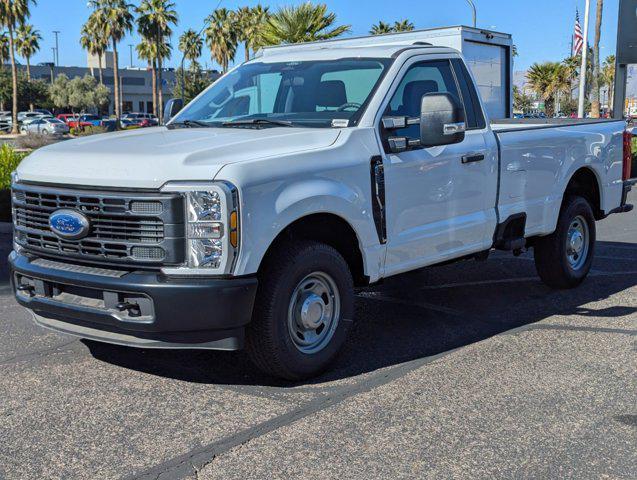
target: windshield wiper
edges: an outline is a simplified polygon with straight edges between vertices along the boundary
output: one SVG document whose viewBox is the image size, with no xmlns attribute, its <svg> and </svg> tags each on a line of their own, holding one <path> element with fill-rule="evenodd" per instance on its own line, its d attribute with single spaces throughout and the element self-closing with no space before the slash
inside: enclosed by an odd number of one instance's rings
<svg viewBox="0 0 637 480">
<path fill-rule="evenodd" d="M 265 126 L 269 125 L 274 126 L 289 127 L 293 126 L 292 122 L 288 121 L 281 120 L 277 120 L 261 118 L 255 119 L 241 119 L 222 123 L 222 126 L 226 127 L 239 126 L 252 126 L 250 125 L 259 126 Z"/>
<path fill-rule="evenodd" d="M 167 126 L 172 127 L 177 127 L 198 128 L 210 128 L 212 125 L 206 122 L 201 121 L 197 120 L 184 120 L 184 121 L 172 123 Z"/>
</svg>

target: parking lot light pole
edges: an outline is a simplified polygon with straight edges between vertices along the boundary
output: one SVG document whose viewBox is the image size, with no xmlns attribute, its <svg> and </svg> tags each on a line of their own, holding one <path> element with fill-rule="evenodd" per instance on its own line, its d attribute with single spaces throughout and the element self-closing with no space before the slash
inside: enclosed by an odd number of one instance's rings
<svg viewBox="0 0 637 480">
<path fill-rule="evenodd" d="M 585 108 L 586 80 L 587 67 L 588 47 L 589 13 L 590 15 L 590 0 L 586 0 L 585 9 L 584 26 L 584 30 L 583 34 L 584 38 L 584 45 L 582 53 L 582 59 L 579 80 L 578 116 L 578 118 L 584 118 L 585 114 L 584 110 Z"/>
</svg>

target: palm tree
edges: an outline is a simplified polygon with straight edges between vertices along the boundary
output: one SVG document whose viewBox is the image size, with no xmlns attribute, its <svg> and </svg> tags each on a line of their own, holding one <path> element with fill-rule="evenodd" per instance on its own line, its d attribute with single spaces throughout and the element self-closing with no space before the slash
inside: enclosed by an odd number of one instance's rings
<svg viewBox="0 0 637 480">
<path fill-rule="evenodd" d="M 30 15 L 29 7 L 31 3 L 36 4 L 35 0 L 0 0 L 0 23 L 8 29 L 9 50 L 9 54 L 11 61 L 13 90 L 12 91 L 13 98 L 12 113 L 12 133 L 17 134 L 18 130 L 17 112 L 18 106 L 18 81 L 17 68 L 15 58 L 15 42 L 14 33 L 19 24 L 23 24 Z"/>
<path fill-rule="evenodd" d="M 41 48 L 39 43 L 42 39 L 42 37 L 39 32 L 40 31 L 34 29 L 32 25 L 26 24 L 21 24 L 16 31 L 16 49 L 19 55 L 25 58 L 27 67 L 27 79 L 31 81 L 30 60 L 33 56 Z"/>
<path fill-rule="evenodd" d="M 126 34 L 132 31 L 133 23 L 133 15 L 131 11 L 134 7 L 123 0 L 89 0 L 89 5 L 95 8 L 96 24 L 102 29 L 100 35 L 110 39 L 113 49 L 114 94 L 115 100 L 115 115 L 119 119 L 121 115 L 121 104 L 119 78 L 118 53 L 117 48 L 118 44 Z"/>
<path fill-rule="evenodd" d="M 615 55 L 609 55 L 605 60 L 602 67 L 600 77 L 603 84 L 607 87 L 608 91 L 608 104 L 611 111 L 613 107 L 614 94 L 615 72 L 615 67 L 616 59 Z"/>
<path fill-rule="evenodd" d="M 237 21 L 235 13 L 225 8 L 221 8 L 214 11 L 210 19 L 209 25 L 206 30 L 206 41 L 211 51 L 214 60 L 221 65 L 223 73 L 227 72 L 230 61 L 234 59 L 236 52 L 238 40 L 237 35 Z"/>
<path fill-rule="evenodd" d="M 394 32 L 394 30 L 392 26 L 382 21 L 380 21 L 376 24 L 372 25 L 372 26 L 369 33 L 372 35 L 379 35 L 386 34 Z"/>
<path fill-rule="evenodd" d="M 414 24 L 405 19 L 405 20 L 395 22 L 393 27 L 393 31 L 398 32 L 404 32 L 413 31 L 415 27 L 414 28 Z"/>
<path fill-rule="evenodd" d="M 8 36 L 7 32 L 0 32 L 0 68 L 2 68 L 6 62 L 10 59 L 9 48 L 9 43 Z"/>
<path fill-rule="evenodd" d="M 545 104 L 546 113 L 549 117 L 553 115 L 556 101 L 559 94 L 570 90 L 570 82 L 568 69 L 563 64 L 556 62 L 547 62 L 540 64 L 536 63 L 531 66 L 527 73 L 527 78 L 529 86 Z"/>
<path fill-rule="evenodd" d="M 203 46 L 203 40 L 194 30 L 188 29 L 180 36 L 178 48 L 183 53 L 184 57 L 192 63 L 196 62 L 201 55 Z"/>
<path fill-rule="evenodd" d="M 34 29 L 32 25 L 26 24 L 21 24 L 16 31 L 16 49 L 19 55 L 26 59 L 27 71 L 27 81 L 31 83 L 31 73 L 30 60 L 37 51 L 39 51 L 40 47 L 39 43 L 42 39 L 39 31 Z M 35 107 L 31 101 L 29 107 L 31 112 Z"/>
<path fill-rule="evenodd" d="M 151 70 L 153 112 L 153 114 L 157 115 L 157 63 L 156 44 L 145 39 L 136 46 L 136 51 L 139 58 L 147 61 L 148 65 Z"/>
<path fill-rule="evenodd" d="M 591 87 L 591 118 L 600 118 L 600 87 L 599 83 L 600 69 L 600 62 L 599 51 L 601 36 L 601 28 L 603 12 L 603 6 L 604 0 L 597 0 L 597 6 L 595 30 L 595 36 L 593 46 L 593 71 Z"/>
<path fill-rule="evenodd" d="M 264 7 L 259 4 L 254 7 L 242 7 L 237 13 L 238 22 L 240 29 L 238 40 L 244 42 L 245 54 L 246 61 L 250 60 L 251 51 L 255 51 L 262 43 L 262 34 L 267 20 L 269 16 L 268 7 Z"/>
<path fill-rule="evenodd" d="M 268 20 L 263 33 L 265 45 L 275 45 L 283 43 L 296 43 L 324 40 L 337 37 L 350 30 L 350 25 L 334 26 L 336 19 L 336 14 L 328 12 L 326 4 L 315 4 L 308 2 L 295 6 L 282 7 L 276 13 L 272 14 Z"/>
<path fill-rule="evenodd" d="M 165 48 L 166 41 L 172 34 L 171 25 L 176 25 L 178 21 L 178 16 L 175 8 L 175 4 L 168 0 L 143 0 L 137 10 L 139 15 L 138 22 L 138 29 L 140 34 L 147 39 L 152 39 L 156 46 L 156 50 L 158 70 L 158 97 L 159 107 L 158 116 L 161 124 L 163 113 L 163 68 L 162 63 L 164 59 L 170 58 L 170 49 Z"/>
<path fill-rule="evenodd" d="M 92 14 L 82 28 L 80 40 L 80 45 L 90 54 L 98 57 L 99 82 L 103 86 L 103 58 L 108 47 L 109 40 L 104 34 L 104 29 L 99 24 L 100 18 L 98 15 Z"/>
</svg>

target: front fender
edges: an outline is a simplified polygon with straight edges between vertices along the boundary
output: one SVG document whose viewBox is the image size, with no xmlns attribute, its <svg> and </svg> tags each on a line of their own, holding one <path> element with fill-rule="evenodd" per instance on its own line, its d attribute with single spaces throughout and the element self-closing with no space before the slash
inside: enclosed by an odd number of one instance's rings
<svg viewBox="0 0 637 480">
<path fill-rule="evenodd" d="M 251 274 L 257 271 L 268 249 L 272 243 L 283 230 L 295 222 L 305 217 L 316 214 L 330 214 L 340 217 L 350 225 L 356 234 L 363 257 L 365 274 L 375 281 L 382 266 L 383 248 L 379 243 L 371 214 L 370 193 L 327 178 L 312 178 L 305 180 L 300 180 L 271 190 L 259 188 L 259 192 L 245 192 L 242 204 L 250 205 L 250 211 L 242 216 L 242 239 L 241 250 L 235 271 L 237 275 Z"/>
</svg>

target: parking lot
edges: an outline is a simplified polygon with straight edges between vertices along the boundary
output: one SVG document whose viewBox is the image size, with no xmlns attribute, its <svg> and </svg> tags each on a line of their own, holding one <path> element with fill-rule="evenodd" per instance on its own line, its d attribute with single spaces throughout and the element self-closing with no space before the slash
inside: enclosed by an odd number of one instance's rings
<svg viewBox="0 0 637 480">
<path fill-rule="evenodd" d="M 498 252 L 487 262 L 465 262 L 402 276 L 357 294 L 356 325 L 348 345 L 330 372 L 310 383 L 286 384 L 258 374 L 242 353 L 138 350 L 83 341 L 36 328 L 27 312 L 16 304 L 7 285 L 0 286 L 0 478 L 409 478 L 637 478 L 637 214 L 633 212 L 599 221 L 596 257 L 590 278 L 576 291 L 552 291 L 538 281 L 530 253 L 518 258 Z M 0 255 L 7 257 L 11 236 L 3 234 Z M 6 262 L 0 265 L 0 275 L 7 280 Z M 635 191 L 629 201 L 637 204 Z"/>
</svg>

